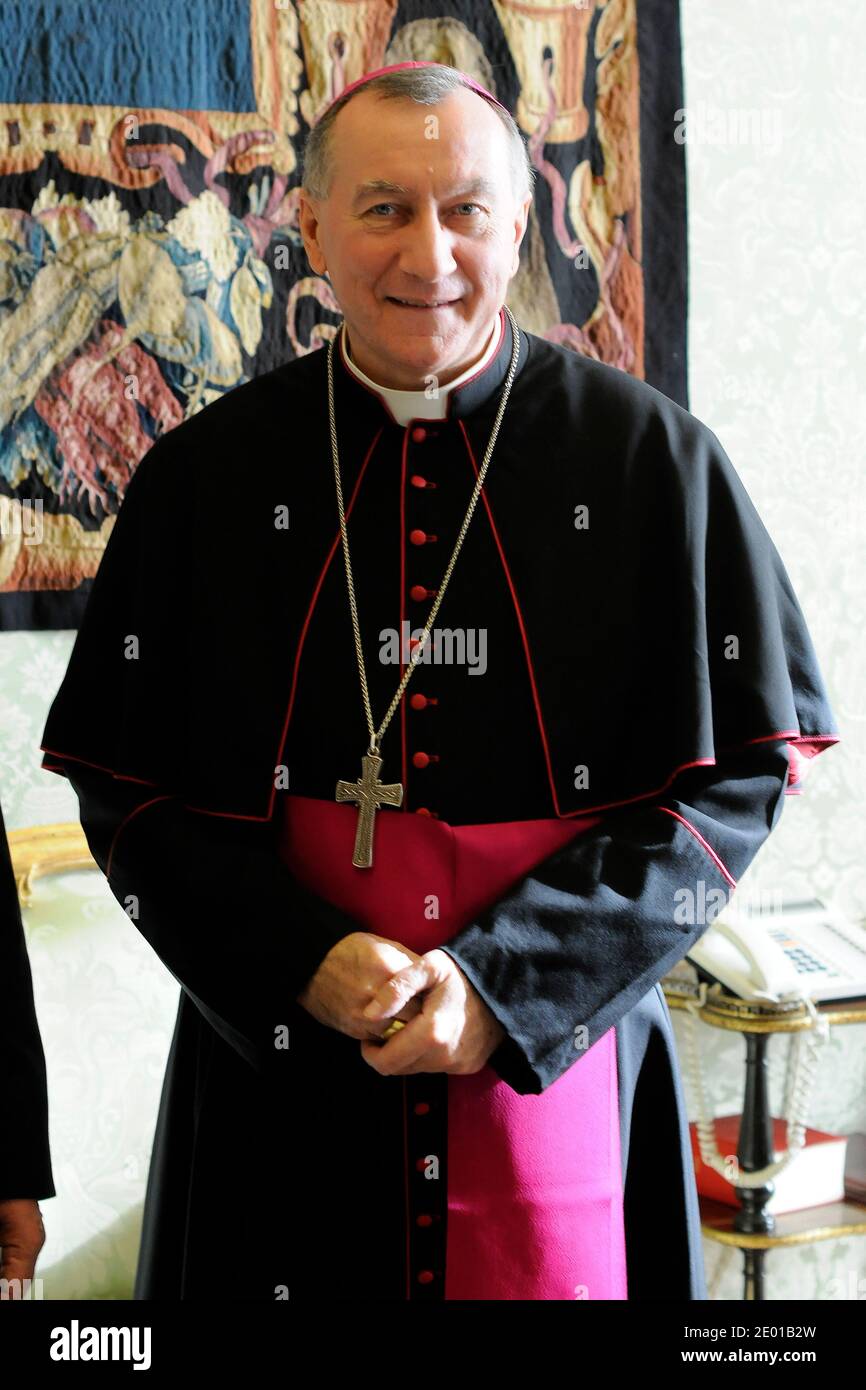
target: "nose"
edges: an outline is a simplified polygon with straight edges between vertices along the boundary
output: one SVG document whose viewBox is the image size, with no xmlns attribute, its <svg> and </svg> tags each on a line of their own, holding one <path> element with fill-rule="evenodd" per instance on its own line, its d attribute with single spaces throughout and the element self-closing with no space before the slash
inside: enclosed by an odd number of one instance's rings
<svg viewBox="0 0 866 1390">
<path fill-rule="evenodd" d="M 437 207 L 433 205 L 417 211 L 404 230 L 400 256 L 400 268 L 408 277 L 431 283 L 440 282 L 453 273 L 456 265 L 453 254 L 451 231 L 442 225 Z"/>
</svg>

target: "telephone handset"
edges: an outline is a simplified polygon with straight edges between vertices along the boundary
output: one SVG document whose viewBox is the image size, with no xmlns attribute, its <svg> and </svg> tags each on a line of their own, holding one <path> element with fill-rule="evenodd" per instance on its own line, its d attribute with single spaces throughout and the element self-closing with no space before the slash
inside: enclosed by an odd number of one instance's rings
<svg viewBox="0 0 866 1390">
<path fill-rule="evenodd" d="M 731 992 L 743 998 L 776 1002 L 805 995 L 813 1001 L 836 1000 L 866 996 L 866 933 L 817 901 L 790 903 L 781 910 L 751 910 L 747 907 L 738 913 L 736 921 L 717 919 L 688 952 L 688 960 Z"/>
<path fill-rule="evenodd" d="M 730 991 L 746 999 L 765 999 L 775 1001 L 801 992 L 796 972 L 785 954 L 766 932 L 760 929 L 747 932 L 723 920 L 716 920 L 689 954 L 689 958 L 721 983 Z"/>
</svg>

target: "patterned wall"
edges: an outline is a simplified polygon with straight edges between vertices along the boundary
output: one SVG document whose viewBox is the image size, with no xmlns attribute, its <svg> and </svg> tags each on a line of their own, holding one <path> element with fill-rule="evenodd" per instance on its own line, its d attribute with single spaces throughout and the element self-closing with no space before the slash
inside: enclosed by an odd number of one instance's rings
<svg viewBox="0 0 866 1390">
<path fill-rule="evenodd" d="M 852 181 L 852 152 L 866 147 L 861 60 L 866 48 L 866 9 L 852 2 L 835 8 L 836 24 L 805 0 L 765 0 L 729 7 L 707 0 L 683 0 L 685 96 L 697 137 L 686 143 L 689 191 L 690 308 L 689 313 L 690 409 L 717 432 L 781 552 L 808 621 L 840 726 L 841 744 L 812 769 L 805 795 L 787 799 L 779 822 L 737 891 L 831 898 L 854 921 L 866 917 L 866 821 L 862 792 L 866 770 L 866 657 L 862 636 L 866 614 L 864 429 L 863 346 L 866 288 L 862 251 L 866 222 L 862 189 Z M 809 1299 L 866 1296 L 866 1235 L 771 1254 L 767 1260 L 767 1298 Z M 866 1025 L 837 1029 L 821 1061 L 809 1123 L 836 1132 L 866 1131 Z M 701 1028 L 717 1113 L 736 1113 L 742 1105 L 743 1043 L 716 1030 Z M 720 1261 L 719 1247 L 704 1243 L 712 1297 L 741 1299 L 740 1255 Z M 778 1105 L 787 1044 L 775 1038 L 769 1048 L 774 1102 Z M 759 132 L 761 143 L 745 145 L 730 139 L 732 114 Z M 723 144 L 717 112 L 725 112 L 729 138 Z M 682 1054 L 682 1024 L 673 1016 Z"/>
<path fill-rule="evenodd" d="M 484 6 L 438 0 L 213 0 L 205 8 L 155 0 L 135 8 L 116 0 L 6 0 L 0 11 L 0 433 L 0 631 L 76 627 L 130 475 L 154 438 L 243 382 L 287 359 L 319 349 L 334 334 L 341 315 L 329 281 L 310 272 L 298 228 L 300 155 L 305 134 L 336 94 L 365 71 L 412 58 L 450 63 L 470 73 L 516 113 L 537 172 L 536 195 L 508 301 L 524 328 L 645 379 L 685 404 L 685 162 L 672 119 L 682 97 L 677 0 L 492 0 Z"/>
<path fill-rule="evenodd" d="M 861 89 L 866 10 L 851 0 L 835 9 L 836 24 L 807 0 L 741 0 L 735 24 L 718 0 L 683 0 L 686 101 L 699 118 L 694 140 L 688 142 L 690 258 L 690 405 L 718 433 L 782 553 L 807 617 L 840 723 L 842 745 L 813 769 L 807 796 L 787 799 L 781 822 L 742 884 L 748 890 L 820 893 L 858 919 L 866 915 L 866 862 L 862 793 L 866 772 L 864 524 L 862 326 L 866 319 L 865 222 L 861 187 L 851 178 L 853 153 L 866 147 Z M 41 1268 L 48 1271 L 72 1246 L 86 1246 L 87 1258 L 67 1262 L 60 1286 L 75 1298 L 114 1289 L 121 1298 L 134 1243 L 149 1125 L 130 1115 L 125 1099 L 132 1084 L 140 1086 L 141 1110 L 154 1110 L 174 1012 L 175 986 L 122 917 L 113 917 L 114 943 L 70 959 L 58 958 L 51 904 L 28 924 L 51 1085 L 53 1146 L 60 1197 L 44 1204 L 49 1238 Z M 74 634 L 63 631 L 0 633 L 0 791 L 9 827 L 75 818 L 77 803 L 64 782 L 39 769 L 37 747 L 50 701 L 65 669 Z M 866 1279 L 866 1237 L 771 1254 L 767 1268 L 768 1298 L 836 1298 Z M 823 1058 L 810 1123 L 842 1132 L 866 1129 L 866 1028 L 838 1029 Z M 710 1085 L 720 1113 L 740 1109 L 743 1044 L 703 1028 Z M 712 141 L 714 109 L 746 111 L 767 108 L 765 146 Z M 710 1290 L 719 1299 L 741 1298 L 739 1259 L 705 1246 Z M 113 1055 L 104 1046 L 103 1015 L 90 1011 L 83 1029 L 76 1021 L 79 1002 L 96 996 L 112 1022 Z M 784 1060 L 784 1043 L 770 1046 L 775 1098 Z M 101 923 L 109 908 L 101 897 L 87 915 Z"/>
</svg>

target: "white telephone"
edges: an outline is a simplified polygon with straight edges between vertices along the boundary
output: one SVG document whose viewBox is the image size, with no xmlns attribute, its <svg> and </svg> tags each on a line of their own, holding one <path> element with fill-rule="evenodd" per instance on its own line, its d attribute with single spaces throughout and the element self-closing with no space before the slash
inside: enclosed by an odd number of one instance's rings
<svg viewBox="0 0 866 1390">
<path fill-rule="evenodd" d="M 753 1189 L 773 1180 L 804 1147 L 806 1123 L 820 1050 L 829 1035 L 828 1019 L 816 1010 L 816 1002 L 866 997 L 866 932 L 816 900 L 737 910 L 735 922 L 716 919 L 686 956 L 704 974 L 744 999 L 777 1002 L 801 997 L 811 1017 L 811 1027 L 789 1034 L 782 1116 L 786 1120 L 787 1147 L 759 1170 L 739 1173 L 733 1181 L 736 1188 Z M 712 1106 L 704 1079 L 696 1022 L 709 988 L 704 980 L 698 1000 L 687 1003 L 685 1072 L 693 1091 L 699 1146 L 703 1162 L 728 1178 L 728 1156 L 721 1156 L 716 1142 Z"/>
<path fill-rule="evenodd" d="M 840 915 L 817 900 L 787 903 L 782 909 L 745 907 L 736 914 L 737 921 L 715 920 L 687 954 L 690 961 L 735 994 L 746 999 L 776 1001 L 805 996 L 814 1001 L 839 1000 L 866 996 L 866 931 L 845 921 Z"/>
</svg>

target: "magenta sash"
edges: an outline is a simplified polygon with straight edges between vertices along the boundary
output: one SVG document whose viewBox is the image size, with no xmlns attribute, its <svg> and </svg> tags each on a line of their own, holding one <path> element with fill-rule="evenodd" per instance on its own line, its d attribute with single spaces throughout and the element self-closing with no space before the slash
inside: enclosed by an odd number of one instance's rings
<svg viewBox="0 0 866 1390">
<path fill-rule="evenodd" d="M 615 1031 L 613 1027 L 540 1095 L 518 1095 L 487 1065 L 477 1074 L 448 1076 L 447 1241 L 445 1296 L 448 1300 L 627 1299 Z M 361 928 L 404 944 L 420 954 L 443 944 L 482 910 L 494 903 L 541 861 L 599 821 L 597 817 L 454 826 L 433 817 L 384 809 L 376 814 L 373 867 L 359 870 L 351 864 L 358 811 L 352 805 L 287 795 L 279 834 L 281 858 L 303 884 L 355 918 Z M 428 914 L 432 896 L 438 899 L 438 916 Z"/>
</svg>

